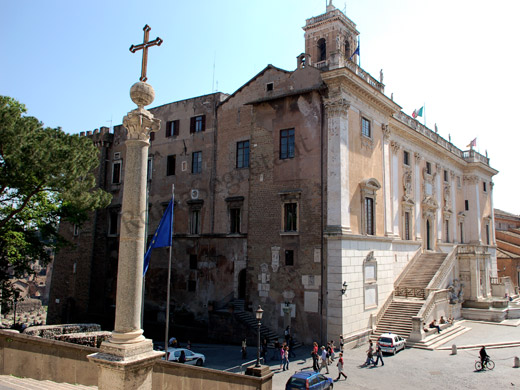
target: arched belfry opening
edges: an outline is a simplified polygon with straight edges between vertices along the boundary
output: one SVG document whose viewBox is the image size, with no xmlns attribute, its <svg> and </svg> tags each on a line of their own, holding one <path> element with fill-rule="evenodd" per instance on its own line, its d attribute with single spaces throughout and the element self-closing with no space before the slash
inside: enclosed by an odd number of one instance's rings
<svg viewBox="0 0 520 390">
<path fill-rule="evenodd" d="M 326 45 L 326 41 L 324 38 L 320 38 L 317 43 L 318 47 L 318 61 L 325 61 L 326 59 L 326 52 L 327 50 Z"/>
<path fill-rule="evenodd" d="M 346 40 L 345 43 L 344 48 L 345 54 L 345 58 L 350 58 L 350 44 L 348 40 Z"/>
</svg>

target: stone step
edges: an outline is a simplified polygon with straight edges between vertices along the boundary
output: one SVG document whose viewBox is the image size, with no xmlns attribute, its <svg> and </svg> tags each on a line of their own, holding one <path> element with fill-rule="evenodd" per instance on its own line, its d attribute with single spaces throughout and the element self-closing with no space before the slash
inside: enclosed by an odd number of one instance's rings
<svg viewBox="0 0 520 390">
<path fill-rule="evenodd" d="M 38 380 L 30 378 L 23 378 L 7 375 L 0 375 L 0 389 L 19 390 L 89 390 L 95 390 L 99 388 L 96 386 L 85 386 L 76 384 L 60 383 L 54 382 L 47 380 Z"/>
<path fill-rule="evenodd" d="M 434 350 L 439 347 L 446 343 L 471 329 L 460 325 L 455 324 L 441 331 L 441 333 L 435 333 L 427 337 L 423 340 L 417 342 L 407 341 L 407 346 L 419 349 Z"/>
</svg>

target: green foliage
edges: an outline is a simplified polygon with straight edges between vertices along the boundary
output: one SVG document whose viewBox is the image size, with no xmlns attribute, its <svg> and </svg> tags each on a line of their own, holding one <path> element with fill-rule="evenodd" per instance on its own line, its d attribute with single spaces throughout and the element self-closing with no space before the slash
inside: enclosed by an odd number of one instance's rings
<svg viewBox="0 0 520 390">
<path fill-rule="evenodd" d="M 12 295 L 8 272 L 13 272 L 16 278 L 30 272 L 31 261 L 38 259 L 43 266 L 49 261 L 51 251 L 62 246 L 66 243 L 58 234 L 58 223 L 63 220 L 78 224 L 86 220 L 89 211 L 107 206 L 112 196 L 101 189 L 96 189 L 96 181 L 93 173 L 99 162 L 98 151 L 89 138 L 67 134 L 59 128 L 44 128 L 42 123 L 33 117 L 23 115 L 26 111 L 25 106 L 10 97 L 0 96 L 0 286 L 3 302 Z"/>
</svg>

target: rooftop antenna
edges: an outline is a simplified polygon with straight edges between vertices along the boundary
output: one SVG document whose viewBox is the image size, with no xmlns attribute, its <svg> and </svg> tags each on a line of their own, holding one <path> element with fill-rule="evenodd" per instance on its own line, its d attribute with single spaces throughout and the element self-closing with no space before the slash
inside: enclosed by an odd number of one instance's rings
<svg viewBox="0 0 520 390">
<path fill-rule="evenodd" d="M 216 55 L 216 50 L 214 53 L 213 74 L 212 85 L 212 93 L 216 92 L 215 87 L 215 71 Z"/>
<path fill-rule="evenodd" d="M 111 119 L 106 121 L 108 124 L 108 122 L 110 123 L 110 127 L 108 128 L 110 128 L 110 132 L 113 132 L 113 123 L 112 116 L 111 114 Z"/>
</svg>

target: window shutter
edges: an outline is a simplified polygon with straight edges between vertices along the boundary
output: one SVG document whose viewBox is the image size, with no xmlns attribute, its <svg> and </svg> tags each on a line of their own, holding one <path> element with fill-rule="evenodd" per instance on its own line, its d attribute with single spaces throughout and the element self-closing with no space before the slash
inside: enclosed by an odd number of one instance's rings
<svg viewBox="0 0 520 390">
<path fill-rule="evenodd" d="M 179 127 L 180 123 L 179 120 L 175 120 L 174 123 L 174 134 L 172 135 L 177 136 L 179 135 Z"/>
<path fill-rule="evenodd" d="M 202 131 L 206 131 L 205 130 L 206 116 L 204 115 L 202 115 Z"/>
<path fill-rule="evenodd" d="M 191 117 L 190 120 L 190 133 L 194 133 L 195 131 L 195 129 L 196 117 Z"/>
</svg>

